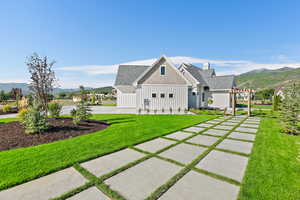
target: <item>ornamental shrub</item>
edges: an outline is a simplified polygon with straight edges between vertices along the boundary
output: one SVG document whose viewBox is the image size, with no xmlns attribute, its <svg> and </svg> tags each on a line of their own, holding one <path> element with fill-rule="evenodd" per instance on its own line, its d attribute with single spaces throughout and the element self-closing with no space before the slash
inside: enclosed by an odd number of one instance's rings
<svg viewBox="0 0 300 200">
<path fill-rule="evenodd" d="M 25 132 L 29 134 L 41 133 L 45 131 L 50 127 L 47 121 L 47 117 L 45 113 L 40 111 L 39 106 L 35 105 L 29 108 L 21 122 L 24 126 L 25 128 Z"/>
<path fill-rule="evenodd" d="M 12 111 L 12 107 L 9 105 L 7 104 L 2 107 L 2 111 L 5 113 L 11 112 Z"/>
<path fill-rule="evenodd" d="M 280 104 L 281 100 L 281 96 L 279 95 L 274 94 L 272 98 L 272 102 L 273 100 L 272 104 L 273 108 L 272 107 L 273 111 L 278 111 L 279 109 Z"/>
<path fill-rule="evenodd" d="M 51 101 L 48 105 L 48 110 L 51 116 L 57 118 L 58 118 L 60 114 L 62 109 L 62 105 L 57 102 L 53 101 L 52 103 Z"/>
<path fill-rule="evenodd" d="M 18 119 L 19 117 L 21 121 L 23 121 L 25 117 L 28 112 L 28 109 L 27 108 L 23 108 L 20 110 L 19 111 L 17 115 Z"/>
<path fill-rule="evenodd" d="M 77 107 L 71 110 L 71 114 L 73 119 L 73 123 L 75 124 L 79 124 L 81 121 L 85 121 L 89 119 L 90 118 L 92 114 L 91 113 L 91 109 L 82 101 L 75 106 Z"/>
</svg>

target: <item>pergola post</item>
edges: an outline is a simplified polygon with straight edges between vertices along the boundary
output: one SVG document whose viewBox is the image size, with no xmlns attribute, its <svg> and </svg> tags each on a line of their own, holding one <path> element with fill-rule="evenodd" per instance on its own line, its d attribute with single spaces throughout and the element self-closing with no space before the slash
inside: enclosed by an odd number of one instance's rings
<svg viewBox="0 0 300 200">
<path fill-rule="evenodd" d="M 233 111 L 233 116 L 236 116 L 236 94 L 234 91 L 233 96 L 233 109 L 232 107 Z"/>
<path fill-rule="evenodd" d="M 251 114 L 251 98 L 252 94 L 251 96 L 252 92 L 252 91 L 250 88 L 248 91 L 248 115 L 250 118 Z"/>
</svg>

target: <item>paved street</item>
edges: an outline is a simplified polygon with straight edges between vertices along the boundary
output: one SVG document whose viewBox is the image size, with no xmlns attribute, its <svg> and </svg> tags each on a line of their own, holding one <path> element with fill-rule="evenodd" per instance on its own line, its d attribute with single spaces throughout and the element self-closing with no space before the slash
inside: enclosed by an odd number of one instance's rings
<svg viewBox="0 0 300 200">
<path fill-rule="evenodd" d="M 235 117 L 223 117 L 205 122 L 158 138 L 132 147 L 79 164 L 87 172 L 99 180 L 100 184 L 86 184 L 90 182 L 82 172 L 71 167 L 46 176 L 0 192 L 0 199 L 26 200 L 55 198 L 65 194 L 67 199 L 90 199 L 111 199 L 113 194 L 117 194 L 125 199 L 134 200 L 144 199 L 148 197 L 165 200 L 179 200 L 183 199 L 196 200 L 202 199 L 209 200 L 233 200 L 237 199 L 240 188 L 251 152 L 260 120 L 259 118 L 237 116 Z"/>
</svg>

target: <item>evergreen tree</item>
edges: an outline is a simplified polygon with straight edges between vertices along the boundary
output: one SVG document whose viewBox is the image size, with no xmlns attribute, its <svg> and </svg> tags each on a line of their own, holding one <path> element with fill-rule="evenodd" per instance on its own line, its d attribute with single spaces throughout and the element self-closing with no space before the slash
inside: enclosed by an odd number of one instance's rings
<svg viewBox="0 0 300 200">
<path fill-rule="evenodd" d="M 281 119 L 283 123 L 284 132 L 290 134 L 299 134 L 299 127 L 298 127 L 300 111 L 300 89 L 299 85 L 294 84 L 288 88 L 285 89 L 284 94 L 284 98 L 281 104 Z"/>
</svg>

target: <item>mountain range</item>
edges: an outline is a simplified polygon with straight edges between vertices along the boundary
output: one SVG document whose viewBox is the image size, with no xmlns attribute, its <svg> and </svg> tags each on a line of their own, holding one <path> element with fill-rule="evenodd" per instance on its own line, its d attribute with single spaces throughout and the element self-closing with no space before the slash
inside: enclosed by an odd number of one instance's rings
<svg viewBox="0 0 300 200">
<path fill-rule="evenodd" d="M 274 69 L 276 70 L 264 69 L 259 69 L 250 71 L 236 76 L 237 87 L 240 88 L 265 89 L 266 88 L 275 88 L 273 89 L 285 87 L 292 84 L 293 83 L 300 83 L 300 68 L 295 68 L 283 67 L 285 68 Z"/>
<path fill-rule="evenodd" d="M 25 83 L 0 83 L 0 91 L 2 90 L 6 92 L 12 91 L 10 90 L 13 88 L 21 88 L 23 94 L 29 94 L 30 92 L 29 88 L 29 84 Z M 111 93 L 111 92 L 113 88 L 110 86 L 107 87 L 95 88 L 86 87 L 85 89 L 89 91 L 91 91 L 93 90 L 98 93 Z M 79 89 L 55 88 L 53 92 L 53 94 L 56 94 L 64 92 L 67 93 L 79 91 L 77 90 Z"/>
<path fill-rule="evenodd" d="M 281 68 L 272 70 L 263 68 L 250 71 L 236 76 L 237 87 L 240 88 L 265 89 L 263 88 L 278 88 L 285 87 L 295 82 L 300 84 L 300 68 L 294 68 L 285 67 Z M 24 94 L 28 94 L 30 92 L 27 83 L 0 83 L 0 91 L 3 90 L 7 92 L 14 88 L 21 88 Z M 111 93 L 113 87 L 109 86 L 108 87 L 96 88 L 85 88 L 88 90 L 93 90 L 98 93 Z M 56 94 L 63 92 L 75 92 L 79 89 L 69 89 L 55 88 L 53 93 Z"/>
</svg>

